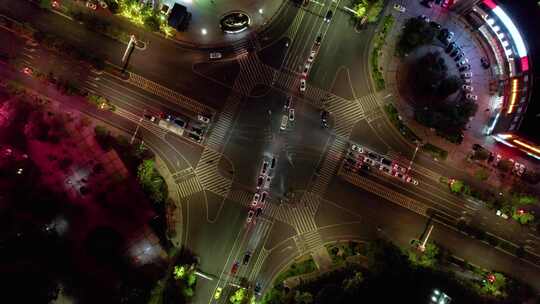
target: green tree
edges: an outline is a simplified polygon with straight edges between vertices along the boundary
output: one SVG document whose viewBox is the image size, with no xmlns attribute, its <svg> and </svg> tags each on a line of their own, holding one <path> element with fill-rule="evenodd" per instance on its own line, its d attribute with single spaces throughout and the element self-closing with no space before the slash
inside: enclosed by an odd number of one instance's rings
<svg viewBox="0 0 540 304">
<path fill-rule="evenodd" d="M 243 304 L 247 302 L 247 293 L 245 288 L 238 288 L 229 299 L 231 303 L 236 304 Z"/>
<path fill-rule="evenodd" d="M 489 176 L 489 174 L 487 170 L 482 168 L 482 169 L 477 170 L 475 173 L 475 177 L 480 180 L 483 181 L 487 180 L 487 179 Z"/>
<path fill-rule="evenodd" d="M 534 221 L 535 218 L 533 214 L 531 213 L 515 207 L 513 207 L 512 210 L 512 218 L 517 221 L 521 224 L 523 225 L 528 224 Z"/>
<path fill-rule="evenodd" d="M 460 193 L 463 191 L 464 183 L 460 180 L 454 180 L 450 182 L 450 188 L 453 193 Z"/>
<path fill-rule="evenodd" d="M 352 294 L 357 291 L 364 280 L 363 274 L 360 272 L 356 272 L 353 277 L 344 280 L 343 283 L 343 287 L 345 291 Z"/>
<path fill-rule="evenodd" d="M 295 303 L 300 304 L 309 304 L 313 302 L 313 296 L 311 293 L 307 292 L 301 292 L 297 290 L 294 298 Z"/>
<path fill-rule="evenodd" d="M 40 4 L 39 2 L 40 7 L 46 9 L 50 9 L 52 7 L 51 0 L 40 0 Z"/>
<path fill-rule="evenodd" d="M 503 274 L 499 273 L 493 273 L 489 275 L 487 275 L 494 279 L 490 280 L 492 281 L 486 279 L 485 281 L 484 279 L 483 285 L 481 289 L 482 292 L 489 295 L 498 296 L 503 296 L 507 293 L 505 293 L 506 285 L 506 278 Z"/>
<path fill-rule="evenodd" d="M 159 18 L 156 14 L 152 13 L 151 15 L 145 17 L 144 20 L 144 24 L 148 30 L 156 32 L 160 30 L 160 22 Z"/>
<path fill-rule="evenodd" d="M 409 250 L 409 259 L 413 265 L 424 267 L 435 267 L 438 262 L 439 256 L 439 247 L 432 243 L 427 242 L 424 252 L 419 252 L 415 249 Z"/>
</svg>

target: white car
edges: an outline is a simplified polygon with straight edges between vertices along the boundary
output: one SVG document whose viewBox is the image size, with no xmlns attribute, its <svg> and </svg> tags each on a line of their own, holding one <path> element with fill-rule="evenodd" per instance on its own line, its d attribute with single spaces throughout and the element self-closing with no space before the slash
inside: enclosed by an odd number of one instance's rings
<svg viewBox="0 0 540 304">
<path fill-rule="evenodd" d="M 253 197 L 251 205 L 254 207 L 257 205 L 260 199 L 260 195 L 259 193 L 255 193 Z"/>
<path fill-rule="evenodd" d="M 477 95 L 473 95 L 469 93 L 469 94 L 466 95 L 466 97 L 468 100 L 472 100 L 476 101 L 478 99 Z"/>
<path fill-rule="evenodd" d="M 472 76 L 472 72 L 467 72 L 462 74 L 462 78 L 471 78 Z"/>
<path fill-rule="evenodd" d="M 285 113 L 282 117 L 281 121 L 280 130 L 284 131 L 287 127 L 288 121 L 288 117 Z"/>
<path fill-rule="evenodd" d="M 295 112 L 294 108 L 290 108 L 289 111 L 289 121 L 293 122 L 295 117 Z"/>
<path fill-rule="evenodd" d="M 218 59 L 222 58 L 222 54 L 219 52 L 212 52 L 209 54 L 209 58 L 212 59 Z"/>
<path fill-rule="evenodd" d="M 210 122 L 210 119 L 207 117 L 203 115 L 200 115 L 200 113 L 197 117 L 199 121 L 200 121 L 207 124 Z"/>
<path fill-rule="evenodd" d="M 497 210 L 496 213 L 496 215 L 504 219 L 508 219 L 509 218 L 507 214 L 503 213 L 501 210 Z"/>
<path fill-rule="evenodd" d="M 406 10 L 406 8 L 401 5 L 397 4 L 394 4 L 393 8 L 398 11 L 402 13 L 404 13 Z"/>
<path fill-rule="evenodd" d="M 462 89 L 469 92 L 472 92 L 474 89 L 472 86 L 468 85 L 462 85 Z"/>
<path fill-rule="evenodd" d="M 271 182 L 271 178 L 267 176 L 264 182 L 263 189 L 269 189 L 270 187 Z"/>
<path fill-rule="evenodd" d="M 308 62 L 313 62 L 316 54 L 316 51 L 314 50 L 312 50 L 309 57 L 308 58 Z"/>
<path fill-rule="evenodd" d="M 301 74 L 304 77 L 306 77 L 308 73 L 310 68 L 310 64 L 308 63 L 306 63 L 303 70 Z"/>
<path fill-rule="evenodd" d="M 363 148 L 355 144 L 352 144 L 351 146 L 351 150 L 356 151 L 354 152 L 362 153 L 364 152 Z"/>
<path fill-rule="evenodd" d="M 302 78 L 300 81 L 300 91 L 302 92 L 306 91 L 306 82 L 305 78 Z"/>
<path fill-rule="evenodd" d="M 248 213 L 248 216 L 246 220 L 247 223 L 251 223 L 253 219 L 254 213 L 251 209 Z"/>
</svg>

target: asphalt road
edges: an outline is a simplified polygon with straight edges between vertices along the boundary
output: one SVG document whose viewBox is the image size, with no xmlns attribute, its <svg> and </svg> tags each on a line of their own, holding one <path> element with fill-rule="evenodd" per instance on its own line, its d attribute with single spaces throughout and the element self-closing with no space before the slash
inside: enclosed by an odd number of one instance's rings
<svg viewBox="0 0 540 304">
<path fill-rule="evenodd" d="M 220 302 L 225 302 L 234 285 L 247 282 L 251 287 L 258 281 L 267 289 L 273 277 L 294 258 L 324 243 L 342 239 L 368 240 L 381 235 L 405 246 L 423 230 L 427 219 L 369 193 L 335 175 L 342 147 L 351 142 L 357 142 L 379 152 L 410 159 L 414 150 L 386 120 L 379 105 L 386 97 L 375 94 L 370 83 L 368 58 L 369 44 L 377 28 L 371 25 L 360 31 L 355 31 L 341 1 L 329 1 L 321 5 L 313 3 L 300 9 L 289 3 L 270 27 L 258 36 L 261 45 L 268 45 L 272 52 L 258 51 L 260 59 L 244 54 L 233 61 L 229 58 L 216 64 L 208 63 L 207 52 L 182 47 L 154 35 L 144 36 L 149 42 L 148 49 L 134 53 L 130 70 L 221 112 L 212 122 L 210 134 L 219 134 L 222 144 L 217 148 L 208 141 L 197 144 L 144 122 L 137 135 L 163 158 L 172 174 L 199 167 L 202 157 L 208 163 L 218 160 L 216 169 L 198 182 L 204 186 L 221 176 L 230 181 L 230 188 L 218 196 L 215 190 L 198 188 L 182 197 L 185 236 L 184 243 L 201 257 L 200 270 L 214 277 L 212 281 L 201 279 L 196 290 L 196 303 L 211 303 L 215 287 L 225 287 Z M 464 173 L 457 168 L 451 168 L 418 154 L 413 173 L 421 185 L 414 187 L 372 172 L 364 175 L 369 181 L 419 201 L 444 214 L 449 221 L 464 216 L 509 239 L 521 242 L 524 236 L 510 225 L 503 225 L 484 215 L 482 207 L 453 196 L 438 180 L 441 175 L 465 178 Z M 75 103 L 74 107 L 132 134 L 140 124 L 138 119 L 144 112 L 171 112 L 193 118 L 197 113 L 191 112 L 161 95 L 125 82 L 111 74 L 79 73 L 74 69 L 66 71 L 86 89 L 107 97 L 125 111 L 120 115 L 99 111 L 87 104 Z M 107 56 L 112 64 L 119 65 L 124 45 L 92 32 L 66 19 L 35 8 L 24 1 L 2 1 L 0 11 L 49 32 L 53 32 L 77 45 Z M 540 285 L 539 272 L 535 267 L 438 223 L 432 238 L 470 262 L 492 269 L 502 270 Z M 261 217 L 246 225 L 247 212 L 263 158 L 273 155 L 278 159 L 269 193 L 270 197 Z M 325 94 L 311 94 L 312 88 L 302 95 L 298 90 L 300 72 L 318 35 L 323 38 L 320 49 L 309 73 L 307 84 Z M 24 62 L 38 69 L 54 68 L 62 63 L 46 64 L 53 55 L 38 50 L 30 51 L 20 44 L 6 44 L 27 55 Z M 296 117 L 283 132 L 279 128 L 286 96 L 292 96 Z M 231 88 L 240 89 L 245 93 L 230 114 L 225 105 L 232 95 Z M 271 62 L 273 77 L 256 79 L 255 74 L 244 75 L 247 66 L 252 73 L 265 72 L 262 62 Z M 331 129 L 320 128 L 320 107 L 327 107 L 331 113 Z M 241 261 L 248 250 L 252 255 L 247 265 L 241 265 L 235 275 L 230 274 L 233 264 Z M 1 69 L 4 76 L 27 82 L 21 75 Z M 331 22 L 324 22 L 323 17 L 329 9 L 334 12 Z M 187 191 L 183 182 L 178 182 L 179 191 Z M 311 191 L 318 195 L 315 199 L 306 193 Z M 10 41 L 12 37 L 1 35 L 3 40 Z"/>
</svg>

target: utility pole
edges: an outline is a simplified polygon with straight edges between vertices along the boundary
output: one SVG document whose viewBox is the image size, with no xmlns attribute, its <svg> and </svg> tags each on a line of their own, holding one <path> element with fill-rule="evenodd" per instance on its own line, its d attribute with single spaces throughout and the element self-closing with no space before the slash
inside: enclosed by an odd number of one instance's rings
<svg viewBox="0 0 540 304">
<path fill-rule="evenodd" d="M 434 225 L 431 225 L 425 238 L 423 242 L 418 247 L 418 249 L 422 252 L 426 251 L 425 250 L 425 247 L 427 242 L 434 227 Z"/>
<path fill-rule="evenodd" d="M 418 142 L 414 152 L 408 167 L 407 170 L 407 174 L 408 174 L 412 167 L 413 163 L 413 162 L 418 151 L 420 146 L 420 142 L 419 144 Z"/>
<path fill-rule="evenodd" d="M 137 41 L 135 35 L 131 35 L 130 38 L 130 40 L 127 46 L 123 56 L 122 58 L 122 62 L 124 62 L 121 73 L 124 74 L 127 67 L 132 54 L 135 47 L 135 45 Z"/>
</svg>

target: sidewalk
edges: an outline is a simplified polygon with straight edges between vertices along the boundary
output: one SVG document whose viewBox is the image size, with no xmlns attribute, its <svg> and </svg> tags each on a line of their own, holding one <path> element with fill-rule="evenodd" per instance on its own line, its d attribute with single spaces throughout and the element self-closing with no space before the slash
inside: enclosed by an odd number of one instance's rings
<svg viewBox="0 0 540 304">
<path fill-rule="evenodd" d="M 461 17 L 448 10 L 436 5 L 429 9 L 422 6 L 414 1 L 408 1 L 407 10 L 403 15 L 389 8 L 385 13 L 392 13 L 396 18 L 395 23 L 388 35 L 380 58 L 380 62 L 386 81 L 386 89 L 378 93 L 382 96 L 386 96 L 390 94 L 395 97 L 394 104 L 408 127 L 423 140 L 448 151 L 448 157 L 444 163 L 455 168 L 460 168 L 471 175 L 483 169 L 489 172 L 489 178 L 484 182 L 494 189 L 508 184 L 509 179 L 500 177 L 500 171 L 486 163 L 476 163 L 467 161 L 468 156 L 472 151 L 472 146 L 477 143 L 495 154 L 499 153 L 504 156 L 510 154 L 490 136 L 485 135 L 486 127 L 495 114 L 496 103 L 490 90 L 490 84 L 495 76 L 490 69 L 482 69 L 479 63 L 481 57 L 489 57 L 484 46 L 476 35 Z M 454 144 L 437 135 L 435 131 L 420 124 L 415 121 L 413 107 L 401 98 L 398 85 L 401 61 L 398 57 L 394 56 L 395 47 L 400 34 L 406 20 L 420 15 L 425 15 L 433 21 L 440 23 L 443 28 L 447 28 L 455 33 L 454 40 L 463 50 L 470 63 L 473 74 L 472 85 L 474 89 L 473 94 L 478 96 L 477 104 L 479 108 L 468 124 L 461 144 Z M 525 157 L 516 159 L 514 152 L 512 157 L 531 170 L 538 170 L 538 164 Z M 445 57 L 444 48 L 436 47 Z M 453 60 L 447 63 L 452 69 Z"/>
<path fill-rule="evenodd" d="M 272 19 L 286 4 L 285 0 L 272 1 L 266 0 L 242 0 L 230 1 L 208 0 L 160 0 L 155 3 L 161 3 L 171 8 L 177 3 L 185 6 L 189 12 L 193 15 L 186 31 L 180 32 L 176 32 L 171 40 L 186 46 L 201 48 L 219 47 L 237 42 L 244 39 L 251 37 L 257 32 L 269 24 Z M 148 36 L 156 34 L 166 38 L 161 34 L 153 33 L 146 30 L 141 26 L 137 26 L 121 16 L 112 15 L 109 10 L 98 7 L 95 15 L 120 28 L 124 31 L 130 34 L 135 34 L 141 41 L 149 41 Z M 236 34 L 226 34 L 220 28 L 219 22 L 222 16 L 233 11 L 241 11 L 248 14 L 250 18 L 250 27 L 246 30 Z M 80 8 L 84 12 L 87 10 L 79 0 L 63 0 L 70 1 L 70 5 Z M 162 5 L 156 4 L 159 9 Z M 202 33 L 204 28 L 205 34 Z"/>
<path fill-rule="evenodd" d="M 176 248 L 182 247 L 182 239 L 184 230 L 183 227 L 183 217 L 181 200 L 177 189 L 177 185 L 173 178 L 169 169 L 161 158 L 155 153 L 155 158 L 156 160 L 155 165 L 156 169 L 164 179 L 168 189 L 168 198 L 166 202 L 167 206 L 166 207 L 167 235 L 169 239 Z"/>
</svg>

